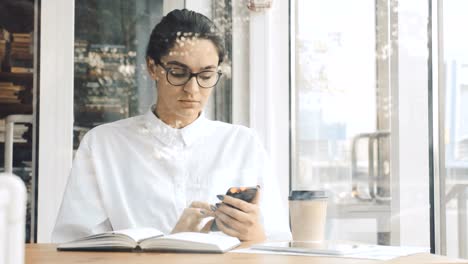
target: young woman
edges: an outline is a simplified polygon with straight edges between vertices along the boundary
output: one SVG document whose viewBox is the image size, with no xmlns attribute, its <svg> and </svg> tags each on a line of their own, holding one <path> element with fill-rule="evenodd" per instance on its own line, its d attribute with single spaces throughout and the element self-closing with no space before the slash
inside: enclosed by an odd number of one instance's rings
<svg viewBox="0 0 468 264">
<path fill-rule="evenodd" d="M 53 234 L 53 242 L 63 242 L 105 231 L 139 227 L 153 227 L 165 233 L 189 231 L 196 232 L 208 232 L 214 221 L 220 231 L 245 241 L 250 240 L 262 241 L 266 238 L 289 238 L 288 214 L 282 208 L 276 181 L 269 169 L 267 155 L 253 131 L 246 127 L 208 120 L 204 117 L 203 110 L 221 75 L 219 67 L 225 55 L 223 40 L 218 34 L 215 25 L 205 16 L 185 9 L 172 11 L 153 29 L 147 49 L 147 65 L 149 74 L 156 84 L 157 90 L 156 104 L 145 114 L 96 127 L 86 134 L 77 151 Z M 257 195 L 251 203 L 223 195 L 230 186 L 257 186 Z"/>
</svg>

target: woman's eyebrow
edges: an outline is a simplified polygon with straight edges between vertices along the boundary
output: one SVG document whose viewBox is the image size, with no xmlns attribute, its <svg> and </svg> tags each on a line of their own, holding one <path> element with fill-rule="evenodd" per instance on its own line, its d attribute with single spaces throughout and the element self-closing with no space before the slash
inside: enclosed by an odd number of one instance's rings
<svg viewBox="0 0 468 264">
<path fill-rule="evenodd" d="M 169 64 L 178 66 L 190 69 L 190 67 L 185 64 L 182 63 L 177 61 L 171 61 L 167 62 L 167 65 L 169 65 Z M 218 67 L 214 65 L 210 65 L 203 68 L 204 69 L 213 69 Z"/>
<path fill-rule="evenodd" d="M 171 64 L 187 68 L 189 68 L 188 66 L 180 62 L 176 61 L 170 61 L 166 63 L 169 64 L 167 65 Z"/>
<path fill-rule="evenodd" d="M 218 67 L 214 65 L 212 65 L 204 67 L 204 69 L 213 69 Z"/>
</svg>

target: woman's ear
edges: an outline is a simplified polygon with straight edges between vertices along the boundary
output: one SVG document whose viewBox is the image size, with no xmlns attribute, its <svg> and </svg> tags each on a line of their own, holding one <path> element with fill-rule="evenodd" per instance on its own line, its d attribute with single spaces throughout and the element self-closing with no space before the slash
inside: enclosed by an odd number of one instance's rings
<svg viewBox="0 0 468 264">
<path fill-rule="evenodd" d="M 159 81 L 159 78 L 157 74 L 156 75 L 156 70 L 157 66 L 152 58 L 148 57 L 146 58 L 147 70 L 152 79 L 156 81 Z"/>
</svg>

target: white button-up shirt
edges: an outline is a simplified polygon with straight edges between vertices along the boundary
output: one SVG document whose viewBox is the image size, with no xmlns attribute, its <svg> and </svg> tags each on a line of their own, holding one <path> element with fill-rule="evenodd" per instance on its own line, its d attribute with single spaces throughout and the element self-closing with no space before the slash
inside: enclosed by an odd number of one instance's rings
<svg viewBox="0 0 468 264">
<path fill-rule="evenodd" d="M 288 214 L 281 205 L 280 194 L 276 179 L 270 171 L 267 154 L 253 131 L 246 127 L 208 120 L 202 115 L 191 124 L 181 129 L 173 129 L 158 118 L 149 110 L 146 114 L 99 126 L 89 131 L 82 140 L 76 154 L 52 237 L 53 242 L 59 243 L 106 231 L 138 227 L 153 227 L 167 234 L 171 232 L 185 208 L 193 201 L 204 201 L 213 204 L 220 201 L 216 198 L 216 194 L 225 194 L 228 188 L 234 186 L 261 186 L 260 208 L 265 231 L 270 239 L 290 239 Z"/>
</svg>

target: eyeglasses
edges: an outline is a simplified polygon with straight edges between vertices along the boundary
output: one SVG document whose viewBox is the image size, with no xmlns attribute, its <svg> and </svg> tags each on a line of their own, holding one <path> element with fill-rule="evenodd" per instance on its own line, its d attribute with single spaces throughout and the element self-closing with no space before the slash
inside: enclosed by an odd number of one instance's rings
<svg viewBox="0 0 468 264">
<path fill-rule="evenodd" d="M 202 71 L 197 73 L 193 73 L 187 68 L 179 66 L 175 68 L 167 67 L 160 62 L 158 63 L 166 72 L 166 76 L 167 80 L 171 85 L 178 86 L 184 86 L 193 77 L 195 77 L 198 84 L 201 88 L 211 88 L 215 86 L 219 80 L 222 74 L 221 71 L 207 70 Z"/>
</svg>

